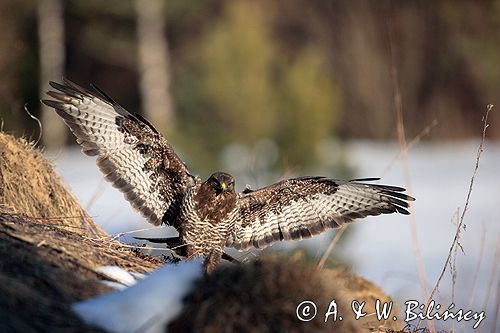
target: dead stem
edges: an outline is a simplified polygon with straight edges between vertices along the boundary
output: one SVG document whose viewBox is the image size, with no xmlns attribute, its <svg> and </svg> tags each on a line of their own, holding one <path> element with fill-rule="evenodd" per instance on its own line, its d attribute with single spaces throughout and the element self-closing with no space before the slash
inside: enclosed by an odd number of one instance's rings
<svg viewBox="0 0 500 333">
<path fill-rule="evenodd" d="M 325 263 L 333 249 L 336 244 L 340 239 L 342 235 L 347 229 L 349 225 L 345 225 L 344 227 L 338 230 L 330 243 L 327 249 L 324 253 L 317 265 L 317 268 L 321 270 L 322 269 L 323 269 Z"/>
<path fill-rule="evenodd" d="M 479 162 L 483 151 L 484 141 L 485 141 L 486 131 L 489 126 L 488 122 L 488 118 L 489 114 L 493 107 L 493 105 L 489 104 L 484 115 L 482 120 L 483 124 L 483 127 L 481 140 L 476 157 L 475 167 L 471 178 L 467 195 L 464 208 L 460 217 L 459 222 L 457 226 L 455 235 L 441 273 L 426 303 L 426 307 L 428 306 L 437 290 L 438 290 L 440 284 L 448 266 L 449 266 L 452 258 L 453 252 L 459 246 L 459 241 L 461 230 L 463 226 L 464 220 L 465 215 L 468 209 L 469 203 L 470 198 L 476 174 L 479 166 Z M 417 326 L 419 326 L 420 320 Z"/>
<path fill-rule="evenodd" d="M 413 146 L 417 144 L 421 141 L 423 137 L 429 135 L 432 129 L 433 128 L 438 125 L 438 121 L 435 119 L 428 125 L 417 135 L 409 142 L 408 143 L 404 152 L 407 153 Z M 401 150 L 395 155 L 382 172 L 379 178 L 383 178 L 389 171 L 392 167 L 395 162 L 401 157 L 403 150 L 399 149 Z"/>
<path fill-rule="evenodd" d="M 409 172 L 408 157 L 408 145 L 406 140 L 403 113 L 402 96 L 398 79 L 398 70 L 395 61 L 393 45 L 392 31 L 388 23 L 387 30 L 388 44 L 390 59 L 390 73 L 394 94 L 394 99 L 397 133 L 401 154 L 401 158 L 406 186 L 409 195 L 412 195 L 412 191 L 411 180 Z M 412 206 L 410 206 L 409 210 L 411 214 L 409 215 L 412 239 L 413 253 L 414 251 L 416 262 L 420 285 L 425 299 L 428 294 L 426 273 L 420 246 L 418 235 L 416 219 L 414 210 Z M 434 324 L 430 320 L 429 325 L 431 332 L 435 332 Z"/>
<path fill-rule="evenodd" d="M 161 225 L 163 226 L 156 226 L 145 228 L 132 230 L 124 232 L 121 232 L 117 234 L 111 235 L 112 238 L 115 239 L 115 240 L 120 238 L 125 235 L 144 231 L 153 230 L 163 229 L 166 228 L 166 225 Z"/>
<path fill-rule="evenodd" d="M 159 251 L 172 252 L 172 249 L 170 249 L 165 247 L 159 248 L 161 247 L 143 246 L 132 245 L 120 243 L 119 247 L 124 248 L 138 249 L 142 249 L 151 251 L 154 250 Z"/>
<path fill-rule="evenodd" d="M 104 177 L 102 177 L 98 185 L 94 191 L 91 197 L 85 207 L 85 208 L 88 212 L 96 201 L 101 197 L 104 192 L 106 188 L 105 185 L 105 181 Z"/>
<path fill-rule="evenodd" d="M 43 127 L 41 121 L 28 110 L 27 103 L 24 105 L 24 109 L 27 114 L 34 120 L 37 122 L 39 129 L 39 135 L 36 141 L 34 142 L 30 142 L 30 143 L 34 148 L 39 143 L 42 137 L 43 133 Z"/>
</svg>

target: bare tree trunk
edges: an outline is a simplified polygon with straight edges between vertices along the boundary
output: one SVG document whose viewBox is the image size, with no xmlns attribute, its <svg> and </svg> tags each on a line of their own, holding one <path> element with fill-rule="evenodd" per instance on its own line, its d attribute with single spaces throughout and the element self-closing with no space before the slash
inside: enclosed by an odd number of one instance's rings
<svg viewBox="0 0 500 333">
<path fill-rule="evenodd" d="M 60 80 L 63 74 L 65 58 L 64 29 L 63 8 L 61 0 L 40 0 L 38 3 L 38 24 L 40 63 L 40 96 L 43 97 L 48 89 L 48 80 Z M 59 149 L 64 145 L 66 136 L 66 127 L 53 110 L 43 105 L 41 107 L 41 116 L 43 128 L 43 139 L 45 146 L 51 149 Z"/>
<path fill-rule="evenodd" d="M 140 87 L 144 112 L 146 117 L 154 124 L 163 130 L 169 130 L 173 129 L 175 125 L 175 121 L 172 98 L 170 91 L 170 82 L 171 78 L 170 61 L 167 40 L 164 32 L 165 28 L 165 20 L 164 9 L 162 0 L 135 0 L 135 4 L 137 19 L 138 57 L 139 61 Z"/>
</svg>

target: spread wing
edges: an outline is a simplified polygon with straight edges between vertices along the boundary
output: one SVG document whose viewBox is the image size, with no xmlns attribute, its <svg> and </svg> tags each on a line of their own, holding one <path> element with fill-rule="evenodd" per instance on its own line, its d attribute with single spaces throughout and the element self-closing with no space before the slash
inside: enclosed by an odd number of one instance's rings
<svg viewBox="0 0 500 333">
<path fill-rule="evenodd" d="M 41 100 L 45 104 L 53 108 L 60 115 L 76 137 L 84 153 L 90 156 L 97 156 L 97 164 L 107 180 L 122 192 L 131 205 L 154 225 L 165 223 L 173 225 L 178 212 L 180 201 L 187 187 L 197 179 L 190 174 L 185 164 L 181 161 L 165 138 L 145 119 L 139 115 L 129 113 L 101 91 L 94 87 L 95 92 L 91 92 L 63 78 L 64 84 L 49 82 L 55 90 L 46 93 L 55 100 Z"/>
<path fill-rule="evenodd" d="M 301 177 L 282 181 L 270 186 L 254 191 L 244 191 L 239 198 L 239 210 L 236 217 L 235 227 L 226 245 L 242 250 L 250 247 L 263 248 L 277 241 L 301 239 L 310 237 L 331 228 L 336 228 L 357 218 L 361 218 L 371 215 L 389 214 L 396 212 L 407 215 L 408 202 L 415 199 L 401 192 L 406 190 L 399 187 L 367 184 L 362 181 L 377 180 L 374 178 L 349 181 L 343 181 L 328 179 L 321 177 Z"/>
</svg>

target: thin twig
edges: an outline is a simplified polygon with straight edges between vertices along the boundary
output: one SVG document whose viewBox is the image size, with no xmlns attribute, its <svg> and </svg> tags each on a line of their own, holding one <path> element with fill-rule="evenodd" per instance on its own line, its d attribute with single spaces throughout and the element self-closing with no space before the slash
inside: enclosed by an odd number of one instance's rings
<svg viewBox="0 0 500 333">
<path fill-rule="evenodd" d="M 475 167 L 471 178 L 467 195 L 464 208 L 460 217 L 459 222 L 457 226 L 455 235 L 441 273 L 426 303 L 426 307 L 428 306 L 439 287 L 441 281 L 452 258 L 452 254 L 454 250 L 458 245 L 461 231 L 464 222 L 464 218 L 469 206 L 469 202 L 476 174 L 479 166 L 479 162 L 482 154 L 486 135 L 486 131 L 489 126 L 488 122 L 488 118 L 489 114 L 493 107 L 490 103 L 487 107 L 485 114 L 482 119 L 483 125 L 482 135 L 481 140 L 476 157 Z"/>
<path fill-rule="evenodd" d="M 329 245 L 327 249 L 324 253 L 317 265 L 317 268 L 321 270 L 322 269 L 323 269 L 325 263 L 333 249 L 336 244 L 340 239 L 342 235 L 347 229 L 349 225 L 347 224 L 342 228 L 338 230 Z"/>
<path fill-rule="evenodd" d="M 124 232 L 121 232 L 117 234 L 111 235 L 111 238 L 116 240 L 116 239 L 120 238 L 125 235 L 145 231 L 153 230 L 157 230 L 166 228 L 165 224 L 161 226 L 157 226 L 140 229 L 137 229 Z"/>
<path fill-rule="evenodd" d="M 453 253 L 453 259 L 451 263 L 450 261 L 450 271 L 452 282 L 451 289 L 452 287 L 451 303 L 455 305 L 455 296 L 456 286 L 457 276 L 458 272 L 456 268 L 456 263 L 457 253 L 459 248 L 461 249 L 462 253 L 464 253 L 464 249 L 459 241 L 457 241 L 457 246 L 455 246 Z M 457 211 L 455 221 L 456 219 L 456 225 L 460 224 L 459 223 L 460 210 L 458 207 Z M 455 332 L 455 321 L 451 321 L 451 326 L 450 330 L 451 332 Z"/>
<path fill-rule="evenodd" d="M 85 209 L 88 211 L 89 211 L 95 202 L 101 197 L 104 192 L 106 188 L 105 185 L 105 181 L 104 177 L 102 177 L 98 185 L 94 191 L 91 197 L 86 205 Z"/>
<path fill-rule="evenodd" d="M 158 247 L 144 246 L 139 246 L 126 244 L 120 243 L 121 244 L 116 247 L 126 248 L 139 249 L 149 250 L 152 251 L 152 250 L 161 251 L 172 252 L 172 249 L 164 247 L 162 248 Z"/>
<path fill-rule="evenodd" d="M 402 95 L 400 90 L 400 86 L 398 78 L 398 70 L 396 65 L 392 39 L 392 31 L 388 26 L 388 43 L 390 59 L 391 78 L 394 94 L 395 116 L 396 116 L 397 134 L 400 147 L 402 164 L 407 191 L 410 195 L 412 194 L 411 185 L 411 178 L 409 173 L 408 156 L 408 145 L 406 139 L 403 115 Z M 409 215 L 412 239 L 413 251 L 415 255 L 420 285 L 425 299 L 428 294 L 426 272 L 418 236 L 417 223 L 413 206 L 410 206 L 410 217 Z M 432 321 L 429 321 L 429 327 L 432 332 L 435 331 L 434 325 Z"/>
<path fill-rule="evenodd" d="M 24 109 L 27 114 L 33 119 L 36 121 L 39 127 L 39 135 L 37 140 L 33 144 L 33 146 L 36 146 L 40 141 L 42 137 L 43 130 L 41 121 L 38 118 L 31 114 L 27 107 L 28 104 L 27 103 L 24 105 Z"/>
<path fill-rule="evenodd" d="M 401 156 L 403 152 L 406 153 L 415 145 L 419 143 L 422 139 L 424 137 L 430 134 L 430 133 L 432 129 L 433 128 L 438 125 L 438 122 L 435 118 L 430 124 L 426 126 L 423 130 L 410 141 L 408 143 L 405 150 L 401 150 L 401 148 L 398 152 L 388 164 L 382 172 L 379 178 L 383 178 L 389 171 L 393 165 Z"/>
</svg>

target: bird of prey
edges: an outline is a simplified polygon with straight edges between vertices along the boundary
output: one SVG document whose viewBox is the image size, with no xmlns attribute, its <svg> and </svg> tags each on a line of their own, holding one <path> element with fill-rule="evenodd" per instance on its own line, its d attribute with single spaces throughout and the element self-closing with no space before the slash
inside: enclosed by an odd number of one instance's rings
<svg viewBox="0 0 500 333">
<path fill-rule="evenodd" d="M 379 178 L 369 178 L 345 181 L 314 176 L 287 179 L 257 190 L 247 189 L 240 193 L 235 192 L 235 180 L 229 173 L 215 172 L 205 181 L 192 174 L 176 153 L 168 141 L 141 115 L 128 112 L 95 86 L 89 91 L 64 78 L 63 83 L 49 82 L 53 90 L 46 92 L 52 99 L 43 99 L 43 103 L 55 109 L 72 131 L 85 154 L 98 157 L 96 163 L 105 176 L 146 219 L 154 225 L 166 224 L 176 228 L 180 236 L 160 240 L 180 255 L 190 258 L 201 256 L 205 258 L 204 264 L 207 271 L 212 271 L 224 256 L 224 246 L 243 250 L 253 247 L 262 249 L 278 241 L 303 239 L 367 216 L 394 213 L 408 214 L 409 201 L 415 200 L 411 196 L 404 194 L 405 188 L 367 183 Z"/>
</svg>

